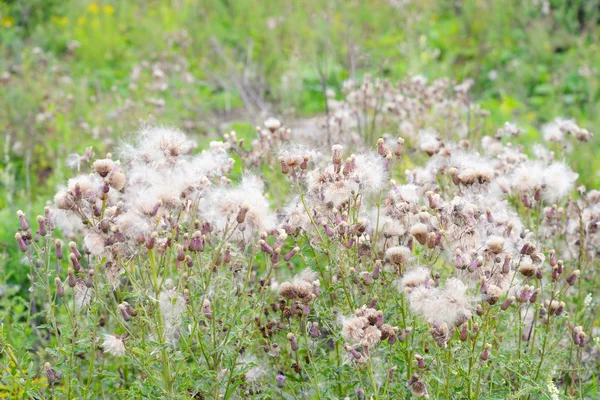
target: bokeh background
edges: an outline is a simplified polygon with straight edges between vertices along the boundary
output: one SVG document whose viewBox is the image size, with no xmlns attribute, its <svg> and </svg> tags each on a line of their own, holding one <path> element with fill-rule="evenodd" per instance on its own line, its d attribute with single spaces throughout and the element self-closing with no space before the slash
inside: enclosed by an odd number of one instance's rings
<svg viewBox="0 0 600 400">
<path fill-rule="evenodd" d="M 22 207 L 28 216 L 40 209 L 77 166 L 69 163 L 71 153 L 81 154 L 91 145 L 98 156 L 108 152 L 146 123 L 177 126 L 203 143 L 232 129 L 241 137 L 253 135 L 255 124 L 273 115 L 292 126 L 324 113 L 326 91 L 339 97 L 345 80 L 360 80 L 365 74 L 394 81 L 419 73 L 430 79 L 446 76 L 461 81 L 473 79 L 472 99 L 491 112 L 485 126 L 490 132 L 511 120 L 526 130 L 519 142 L 538 141 L 541 126 L 558 116 L 575 119 L 580 125 L 597 134 L 599 115 L 599 48 L 600 0 L 363 0 L 177 0 L 83 1 L 79 0 L 3 0 L 0 5 L 0 275 L 3 290 L 24 283 L 26 275 L 14 242 L 15 211 Z M 573 165 L 588 187 L 598 187 L 598 143 L 596 138 L 579 149 Z"/>
</svg>

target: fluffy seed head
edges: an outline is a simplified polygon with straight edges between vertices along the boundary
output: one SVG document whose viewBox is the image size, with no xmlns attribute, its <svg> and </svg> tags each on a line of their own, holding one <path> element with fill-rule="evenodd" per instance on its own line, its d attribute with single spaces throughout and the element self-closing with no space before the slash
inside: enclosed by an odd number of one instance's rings
<svg viewBox="0 0 600 400">
<path fill-rule="evenodd" d="M 398 265 L 402 265 L 406 264 L 409 260 L 411 255 L 411 251 L 408 247 L 402 246 L 395 246 L 387 249 L 386 254 L 387 259 L 394 264 Z"/>
</svg>

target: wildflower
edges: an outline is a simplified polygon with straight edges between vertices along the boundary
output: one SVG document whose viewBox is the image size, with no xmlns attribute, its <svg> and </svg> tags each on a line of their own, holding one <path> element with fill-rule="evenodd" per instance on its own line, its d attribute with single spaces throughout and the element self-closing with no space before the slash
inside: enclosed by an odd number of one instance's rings
<svg viewBox="0 0 600 400">
<path fill-rule="evenodd" d="M 282 125 L 280 121 L 274 118 L 269 118 L 264 122 L 264 126 L 272 132 L 273 132 L 281 127 L 281 125 Z"/>
<path fill-rule="evenodd" d="M 282 388 L 284 387 L 285 377 L 285 376 L 280 373 L 276 376 L 277 387 Z"/>
<path fill-rule="evenodd" d="M 410 289 L 426 284 L 431 278 L 431 275 L 429 270 L 423 267 L 418 267 L 408 271 L 399 282 L 398 286 L 400 291 L 405 292 L 410 291 Z"/>
<path fill-rule="evenodd" d="M 413 374 L 407 383 L 411 391 L 412 395 L 416 397 L 420 397 L 429 398 L 429 395 L 425 384 L 417 374 Z"/>
<path fill-rule="evenodd" d="M 196 145 L 191 141 L 180 131 L 162 127 L 154 127 L 152 128 L 144 128 L 137 134 L 135 146 L 131 145 L 123 145 L 123 154 L 126 158 L 139 159 L 152 164 L 157 167 L 167 164 L 175 164 L 180 157 L 190 153 Z"/>
<path fill-rule="evenodd" d="M 203 302 L 202 311 L 202 312 L 205 316 L 208 319 L 212 319 L 212 310 L 210 300 L 207 298 L 205 298 Z"/>
<path fill-rule="evenodd" d="M 129 322 L 132 316 L 133 315 L 130 315 L 125 304 L 121 303 L 123 304 L 119 304 L 118 309 L 121 314 L 122 317 L 125 322 Z"/>
<path fill-rule="evenodd" d="M 535 275 L 537 269 L 533 266 L 533 264 L 523 261 L 522 262 L 519 268 L 519 272 L 526 277 L 531 277 Z"/>
<path fill-rule="evenodd" d="M 366 359 L 366 357 L 363 357 L 363 355 L 347 343 L 345 345 L 345 349 L 352 357 L 353 361 L 358 362 L 364 362 Z"/>
<path fill-rule="evenodd" d="M 115 166 L 115 162 L 110 158 L 105 158 L 107 159 L 102 159 L 96 160 L 93 164 L 94 171 L 103 178 L 105 178 L 112 170 Z"/>
<path fill-rule="evenodd" d="M 412 327 L 407 327 L 400 335 L 398 338 L 400 341 L 401 342 L 405 342 L 407 338 L 409 333 L 412 331 Z"/>
<path fill-rule="evenodd" d="M 549 313 L 557 315 L 561 315 L 564 310 L 564 307 L 567 305 L 563 302 L 558 300 L 551 300 L 553 301 L 546 300 L 544 303 L 545 308 L 547 309 Z"/>
<path fill-rule="evenodd" d="M 512 176 L 512 187 L 519 193 L 524 196 L 531 196 L 535 197 L 539 195 L 545 201 L 551 204 L 555 203 L 563 198 L 573 189 L 574 183 L 578 176 L 577 174 L 572 172 L 566 164 L 561 162 L 556 162 L 546 167 L 539 162 L 535 161 L 528 161 L 515 169 Z"/>
<path fill-rule="evenodd" d="M 63 252 L 62 245 L 62 241 L 59 239 L 55 239 L 55 241 L 56 257 L 59 261 L 60 260 L 62 259 L 64 254 Z"/>
<path fill-rule="evenodd" d="M 529 298 L 529 302 L 532 304 L 536 303 L 537 302 L 537 298 L 540 293 L 540 291 L 539 289 L 535 289 Z"/>
<path fill-rule="evenodd" d="M 291 250 L 291 251 L 284 255 L 284 259 L 286 262 L 291 260 L 295 254 L 299 252 L 300 250 L 300 248 L 298 247 L 296 247 Z"/>
<path fill-rule="evenodd" d="M 213 227 L 219 231 L 232 230 L 234 239 L 240 240 L 245 237 L 251 237 L 259 232 L 268 231 L 275 225 L 274 215 L 270 212 L 268 202 L 263 194 L 264 184 L 260 179 L 253 175 L 248 174 L 243 177 L 240 185 L 235 188 L 222 188 L 211 191 L 202 201 L 200 207 L 202 214 L 210 224 Z M 242 208 L 248 208 L 244 213 L 244 218 L 239 227 L 233 227 L 230 222 L 236 219 Z"/>
<path fill-rule="evenodd" d="M 365 333 L 363 328 L 365 327 L 366 321 L 364 318 L 354 316 L 344 320 L 343 324 L 342 333 L 343 338 L 348 341 L 354 343 L 360 343 L 364 337 Z"/>
<path fill-rule="evenodd" d="M 332 153 L 332 164 L 337 167 L 336 168 L 336 172 L 340 172 L 342 162 L 343 152 L 343 146 L 339 145 L 335 144 L 337 145 L 333 145 L 331 149 Z"/>
<path fill-rule="evenodd" d="M 441 141 L 436 135 L 435 131 L 431 130 L 424 130 L 419 133 L 420 139 L 420 149 L 430 156 L 432 156 L 440 151 L 440 150 L 443 145 Z"/>
<path fill-rule="evenodd" d="M 427 367 L 424 361 L 423 357 L 417 354 L 415 354 L 415 360 L 416 358 L 418 368 L 423 369 L 424 369 Z"/>
<path fill-rule="evenodd" d="M 394 344 L 397 338 L 398 327 L 393 327 L 390 325 L 386 324 L 382 324 L 380 328 L 381 332 L 381 340 L 388 340 L 389 344 Z"/>
<path fill-rule="evenodd" d="M 90 304 L 94 293 L 93 289 L 89 288 L 83 278 L 77 278 L 75 281 L 75 288 L 74 286 L 75 294 L 75 307 L 76 311 L 81 311 Z"/>
<path fill-rule="evenodd" d="M 279 285 L 278 291 L 281 296 L 290 299 L 296 299 L 304 303 L 308 303 L 317 297 L 319 284 L 314 271 L 308 268 L 297 274 L 291 282 L 284 282 Z"/>
<path fill-rule="evenodd" d="M 497 236 L 491 236 L 487 241 L 486 243 L 489 250 L 493 252 L 494 254 L 498 254 L 502 252 L 504 248 L 504 238 Z"/>
<path fill-rule="evenodd" d="M 64 287 L 59 277 L 55 277 L 55 280 L 54 280 L 56 288 L 56 296 L 61 298 L 64 297 L 65 293 Z"/>
<path fill-rule="evenodd" d="M 560 143 L 564 140 L 564 133 L 561 129 L 561 125 L 563 120 L 557 118 L 556 120 L 543 126 L 542 129 L 542 135 L 545 141 Z"/>
<path fill-rule="evenodd" d="M 71 262 L 75 271 L 77 271 L 81 270 L 81 264 L 78 259 L 76 255 L 74 253 L 70 253 L 69 255 L 69 259 Z"/>
<path fill-rule="evenodd" d="M 70 243 L 69 241 L 69 245 L 71 252 L 76 259 L 79 260 L 82 258 L 81 254 L 79 251 L 75 242 L 71 241 Z"/>
<path fill-rule="evenodd" d="M 319 337 L 320 336 L 319 327 L 319 323 L 317 322 L 312 322 L 311 327 L 311 331 L 310 329 L 311 336 L 315 337 Z"/>
<path fill-rule="evenodd" d="M 115 357 L 119 357 L 125 355 L 125 346 L 123 341 L 121 337 L 110 334 L 104 334 L 104 341 L 101 346 L 105 352 L 103 353 L 108 353 Z"/>
<path fill-rule="evenodd" d="M 76 279 L 75 277 L 73 268 L 68 268 L 68 275 L 67 282 L 69 287 L 74 288 L 76 285 Z"/>
<path fill-rule="evenodd" d="M 386 258 L 391 262 L 397 265 L 403 265 L 407 263 L 411 255 L 411 250 L 406 247 L 402 246 L 394 246 L 396 247 L 391 247 L 386 250 Z"/>
<path fill-rule="evenodd" d="M 58 380 L 61 377 L 62 373 L 60 370 L 57 370 L 53 369 L 51 365 L 47 362 L 46 362 L 43 367 L 44 372 L 46 376 L 47 380 L 50 385 L 54 385 Z"/>
<path fill-rule="evenodd" d="M 467 295 L 467 288 L 463 282 L 456 278 L 451 278 L 446 281 L 446 288 L 428 287 L 423 285 L 415 287 L 410 291 L 409 298 L 409 304 L 413 312 L 421 316 L 428 321 L 433 321 L 438 324 L 446 324 L 449 326 L 459 325 L 472 315 L 471 299 Z"/>
<path fill-rule="evenodd" d="M 566 281 L 569 285 L 573 285 L 580 274 L 580 272 L 579 270 L 575 270 L 567 277 Z"/>
<path fill-rule="evenodd" d="M 290 342 L 291 347 L 292 351 L 297 351 L 299 348 L 299 346 L 294 334 L 290 332 L 290 333 L 287 334 L 287 338 Z"/>
<path fill-rule="evenodd" d="M 22 235 L 20 233 L 16 233 L 15 235 L 15 239 L 16 239 L 19 246 L 20 251 L 22 252 L 26 252 L 27 250 L 27 245 L 24 240 Z"/>
<path fill-rule="evenodd" d="M 417 223 L 410 228 L 410 232 L 421 245 L 425 244 L 427 240 L 427 235 L 428 229 L 426 225 L 422 223 Z"/>
<path fill-rule="evenodd" d="M 84 237 L 84 243 L 85 247 L 89 250 L 92 255 L 98 256 L 104 253 L 105 248 L 106 240 L 105 236 L 101 233 L 97 231 L 91 231 Z"/>
<path fill-rule="evenodd" d="M 38 233 L 42 236 L 46 236 L 47 234 L 45 218 L 42 216 L 37 216 L 36 221 L 37 219 L 38 225 L 39 226 Z"/>
<path fill-rule="evenodd" d="M 535 252 L 529 256 L 533 264 L 538 266 L 542 264 L 543 263 L 545 259 L 545 255 L 541 252 Z"/>
<path fill-rule="evenodd" d="M 513 296 L 509 298 L 502 303 L 501 308 L 503 311 L 507 310 L 510 306 L 510 305 L 517 299 Z"/>
<path fill-rule="evenodd" d="M 355 167 L 353 177 L 359 184 L 362 191 L 366 193 L 370 193 L 378 191 L 382 189 L 383 185 L 387 178 L 387 174 L 384 159 L 375 153 L 371 152 L 366 152 L 356 156 L 354 160 Z"/>
<path fill-rule="evenodd" d="M 498 129 L 498 132 L 497 130 L 499 136 L 518 136 L 522 131 L 522 129 L 521 129 L 513 123 L 507 121 L 502 128 Z"/>
<path fill-rule="evenodd" d="M 352 196 L 358 193 L 360 188 L 358 182 L 354 181 L 342 180 L 337 180 L 339 181 L 332 182 L 324 186 L 323 191 L 323 195 L 326 202 L 332 203 L 334 207 L 338 207 L 343 204 L 351 200 Z"/>
<path fill-rule="evenodd" d="M 549 203 L 555 203 L 565 197 L 573 189 L 574 183 L 578 176 L 578 174 L 574 173 L 565 163 L 557 162 L 550 165 L 544 172 L 545 182 L 545 186 L 542 192 L 542 196 L 545 201 Z"/>
<path fill-rule="evenodd" d="M 367 326 L 364 330 L 364 335 L 363 339 L 361 343 L 362 345 L 368 347 L 366 348 L 371 348 L 375 346 L 381 340 L 382 334 L 379 328 L 375 326 L 371 325 L 372 326 Z"/>
<path fill-rule="evenodd" d="M 503 293 L 502 289 L 495 285 L 489 285 L 486 291 L 487 299 L 487 300 L 490 305 L 492 305 L 498 302 Z"/>
<path fill-rule="evenodd" d="M 85 282 L 85 284 L 88 288 L 92 288 L 94 285 L 94 271 L 93 269 L 89 269 L 88 272 L 88 276 Z"/>
<path fill-rule="evenodd" d="M 124 188 L 126 181 L 126 176 L 121 171 L 117 170 L 113 170 L 109 176 L 107 182 L 110 186 L 118 191 L 122 190 Z"/>
<path fill-rule="evenodd" d="M 486 343 L 482 352 L 480 355 L 480 359 L 483 361 L 487 361 L 489 359 L 490 353 L 492 346 L 491 344 Z"/>
<path fill-rule="evenodd" d="M 19 210 L 18 209 L 17 214 L 20 224 L 20 229 L 21 231 L 25 231 L 29 230 L 29 226 L 25 218 L 23 211 Z"/>
</svg>

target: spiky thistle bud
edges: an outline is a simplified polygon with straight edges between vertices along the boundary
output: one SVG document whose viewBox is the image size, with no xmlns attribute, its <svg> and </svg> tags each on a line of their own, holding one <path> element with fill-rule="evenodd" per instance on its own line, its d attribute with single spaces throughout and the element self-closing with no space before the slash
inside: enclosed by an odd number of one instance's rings
<svg viewBox="0 0 600 400">
<path fill-rule="evenodd" d="M 247 214 L 249 209 L 249 205 L 247 204 L 243 204 L 240 209 L 237 215 L 236 220 L 238 224 L 240 224 L 244 223 Z"/>
<path fill-rule="evenodd" d="M 60 298 L 64 297 L 65 293 L 65 290 L 61 280 L 59 277 L 55 277 L 54 281 L 56 289 L 56 296 Z"/>
<path fill-rule="evenodd" d="M 504 301 L 505 302 L 501 305 L 501 309 L 504 311 L 508 309 L 512 303 L 516 300 L 514 296 L 513 296 L 508 299 Z"/>
<path fill-rule="evenodd" d="M 76 260 L 80 260 L 82 256 L 77 247 L 76 243 L 72 241 L 68 243 L 71 251 L 71 254 L 75 254 L 73 255 L 78 259 Z"/>
<path fill-rule="evenodd" d="M 89 269 L 87 279 L 85 283 L 86 287 L 91 288 L 94 286 L 94 271 L 93 269 Z"/>
<path fill-rule="evenodd" d="M 15 236 L 15 238 L 19 246 L 20 251 L 22 252 L 26 252 L 27 250 L 27 245 L 24 240 L 22 235 L 20 233 L 16 233 Z"/>
<path fill-rule="evenodd" d="M 47 234 L 46 224 L 44 216 L 38 215 L 36 219 L 37 219 L 38 224 L 39 228 L 38 229 L 38 233 L 42 236 L 46 236 Z"/>
<path fill-rule="evenodd" d="M 485 344 L 484 348 L 481 354 L 480 353 L 480 358 L 482 361 L 486 361 L 489 359 L 491 348 L 492 350 L 492 345 L 488 343 L 486 344 Z"/>
<path fill-rule="evenodd" d="M 427 368 L 427 366 L 424 361 L 423 357 L 418 354 L 415 354 L 415 360 L 416 358 L 418 368 L 423 369 Z"/>
<path fill-rule="evenodd" d="M 258 241 L 258 243 L 260 246 L 262 251 L 272 255 L 274 251 L 272 247 L 263 239 L 262 239 Z"/>
<path fill-rule="evenodd" d="M 81 269 L 81 265 L 77 257 L 74 253 L 70 253 L 69 256 L 69 258 L 75 271 L 79 271 Z"/>
<path fill-rule="evenodd" d="M 136 317 L 138 314 L 134 307 L 129 304 L 129 303 L 124 301 L 122 304 L 125 306 L 125 309 L 130 316 L 132 317 Z"/>
<path fill-rule="evenodd" d="M 319 323 L 317 322 L 313 322 L 311 326 L 311 330 L 310 332 L 312 337 L 318 337 L 320 336 L 319 327 Z"/>
<path fill-rule="evenodd" d="M 59 239 L 55 239 L 55 241 L 56 257 L 59 261 L 60 260 L 64 257 L 64 255 L 62 247 L 62 241 Z"/>
<path fill-rule="evenodd" d="M 334 165 L 334 169 L 335 173 L 339 173 L 341 170 L 342 161 L 343 155 L 343 147 L 340 145 L 335 144 L 337 145 L 333 145 L 331 149 L 332 153 L 332 164 Z"/>
<path fill-rule="evenodd" d="M 69 287 L 74 288 L 76 285 L 76 279 L 74 274 L 74 270 L 72 268 L 68 268 L 68 275 L 67 282 Z"/>
<path fill-rule="evenodd" d="M 212 319 L 212 314 L 213 312 L 211 307 L 211 303 L 209 299 L 207 298 L 205 298 L 203 302 L 202 311 L 202 312 L 207 319 Z"/>
<path fill-rule="evenodd" d="M 345 350 L 352 355 L 353 359 L 356 361 L 360 361 L 362 357 L 362 355 L 355 349 L 349 344 L 346 343 L 345 346 Z"/>
<path fill-rule="evenodd" d="M 43 369 L 47 379 L 49 385 L 54 385 L 58 380 L 62 374 L 60 370 L 54 370 L 48 362 L 47 361 L 44 365 Z"/>
<path fill-rule="evenodd" d="M 290 332 L 290 333 L 287 334 L 287 338 L 290 342 L 291 348 L 294 352 L 298 350 L 299 348 L 299 346 L 294 334 Z"/>
<path fill-rule="evenodd" d="M 126 307 L 124 304 L 119 304 L 118 308 L 124 321 L 128 323 L 131 319 L 131 315 L 127 312 Z"/>
<path fill-rule="evenodd" d="M 580 270 L 575 270 L 567 277 L 566 281 L 569 285 L 573 285 L 576 281 L 580 274 Z"/>
<path fill-rule="evenodd" d="M 374 269 L 372 273 L 372 278 L 374 279 L 378 279 L 380 275 L 381 265 L 381 260 L 376 260 L 375 263 Z"/>
<path fill-rule="evenodd" d="M 25 216 L 22 210 L 18 210 L 17 213 L 18 218 L 20 223 L 20 229 L 21 231 L 25 231 L 29 230 L 29 226 L 25 218 Z"/>
<path fill-rule="evenodd" d="M 291 250 L 291 251 L 284 255 L 284 260 L 287 262 L 291 260 L 294 256 L 294 255 L 300 251 L 300 249 L 299 247 L 295 247 L 295 248 Z"/>
<path fill-rule="evenodd" d="M 398 137 L 396 141 L 396 145 L 394 149 L 394 155 L 397 157 L 395 158 L 400 158 L 403 152 L 404 148 L 404 144 L 405 140 L 401 137 Z"/>
</svg>

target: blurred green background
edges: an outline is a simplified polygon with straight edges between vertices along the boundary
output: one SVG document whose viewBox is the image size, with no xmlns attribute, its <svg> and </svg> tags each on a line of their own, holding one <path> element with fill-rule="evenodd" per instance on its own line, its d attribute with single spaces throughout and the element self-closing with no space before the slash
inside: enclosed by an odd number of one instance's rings
<svg viewBox="0 0 600 400">
<path fill-rule="evenodd" d="M 323 83 L 338 94 L 346 79 L 360 79 L 366 73 L 393 81 L 418 73 L 432 79 L 446 75 L 459 80 L 474 79 L 473 99 L 491 112 L 487 128 L 491 134 L 506 121 L 513 121 L 527 130 L 521 141 L 539 141 L 539 126 L 559 116 L 571 118 L 594 133 L 599 119 L 599 48 L 600 0 L 466 0 L 462 1 L 402 0 L 286 0 L 268 1 L 246 0 L 113 1 L 51 0 L 1 1 L 0 6 L 0 176 L 0 266 L 4 282 L 23 282 L 26 273 L 21 266 L 13 236 L 17 222 L 14 212 L 23 208 L 31 221 L 70 173 L 65 163 L 70 153 L 81 153 L 90 145 L 100 157 L 146 122 L 177 126 L 204 141 L 229 129 L 250 137 L 254 125 L 271 114 L 287 122 L 324 113 Z M 588 186 L 598 185 L 597 139 L 580 147 L 573 165 Z"/>
</svg>

